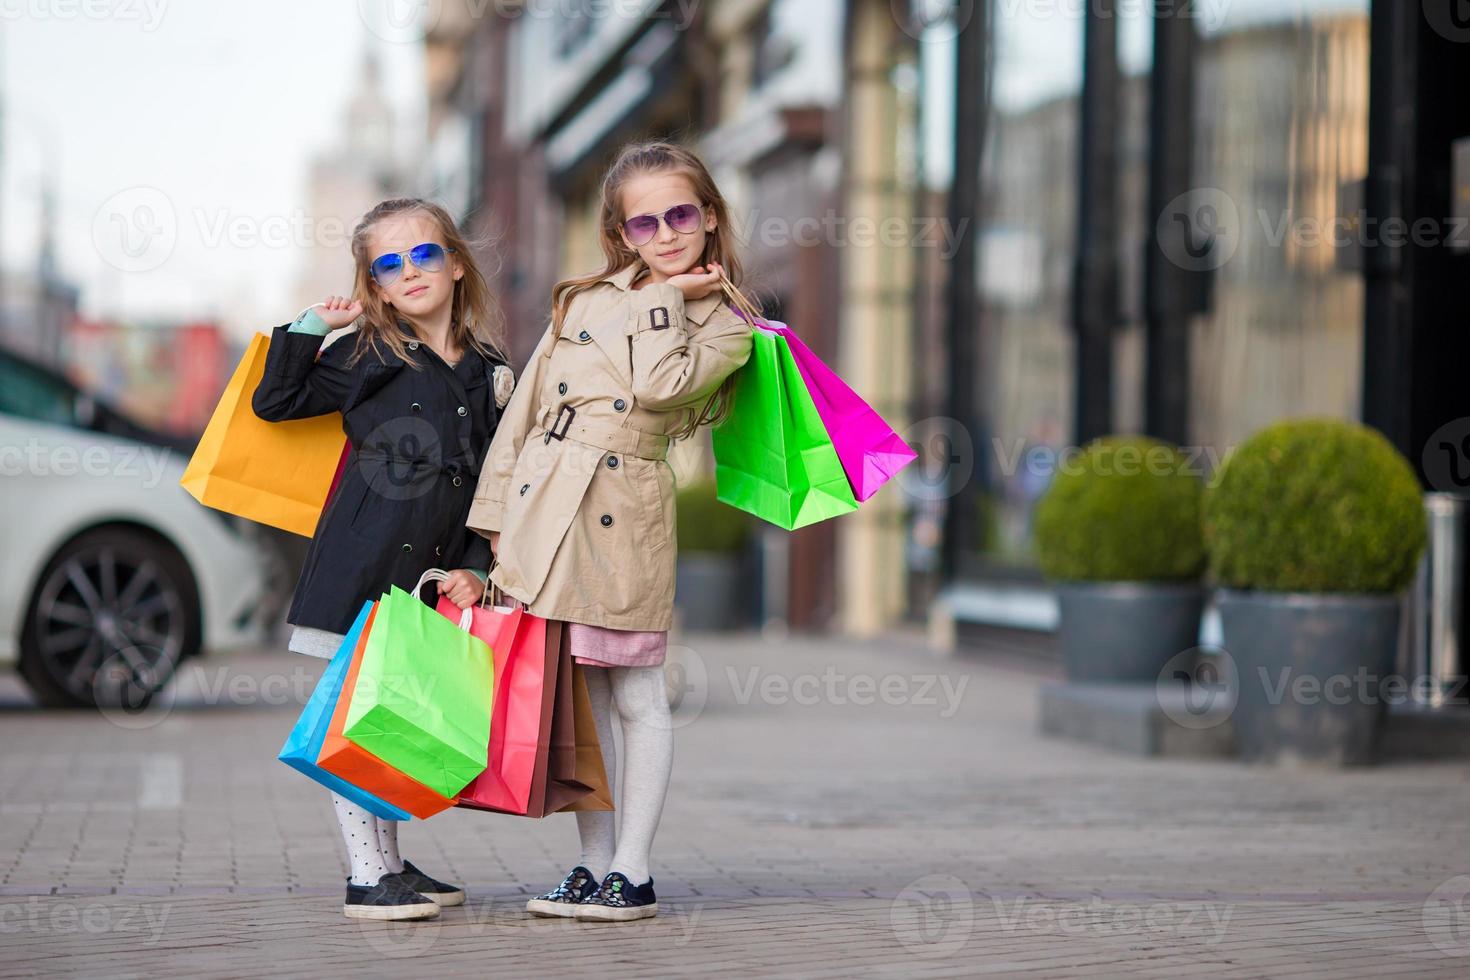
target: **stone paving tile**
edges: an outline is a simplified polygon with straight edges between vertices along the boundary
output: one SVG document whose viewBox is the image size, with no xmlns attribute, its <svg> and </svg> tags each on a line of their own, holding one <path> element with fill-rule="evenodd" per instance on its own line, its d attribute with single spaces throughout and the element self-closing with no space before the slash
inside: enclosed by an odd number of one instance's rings
<svg viewBox="0 0 1470 980">
<path fill-rule="evenodd" d="M 1294 771 L 1124 757 L 1036 734 L 1036 675 L 983 660 L 934 660 L 906 636 L 875 641 L 684 637 L 674 782 L 653 861 L 663 913 L 653 921 L 621 926 L 526 918 L 524 898 L 554 882 L 576 858 L 575 822 L 563 816 L 538 821 L 454 811 L 403 828 L 403 853 L 436 874 L 468 883 L 471 902 L 427 924 L 355 924 L 339 914 L 345 860 L 325 792 L 273 759 L 320 665 L 280 653 L 239 654 L 192 666 L 158 714 L 114 719 L 34 711 L 12 678 L 0 681 L 0 976 L 262 976 L 542 975 L 575 962 L 648 977 L 731 970 L 750 976 L 1313 977 L 1470 975 L 1470 859 L 1465 858 L 1470 785 L 1465 766 L 1422 764 L 1346 772 Z"/>
</svg>

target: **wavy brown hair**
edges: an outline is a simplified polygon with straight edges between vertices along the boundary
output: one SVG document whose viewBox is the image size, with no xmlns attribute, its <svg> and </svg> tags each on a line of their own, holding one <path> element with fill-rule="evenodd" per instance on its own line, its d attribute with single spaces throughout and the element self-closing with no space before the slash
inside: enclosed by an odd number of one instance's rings
<svg viewBox="0 0 1470 980">
<path fill-rule="evenodd" d="M 457 347 L 477 350 L 482 356 L 506 363 L 503 319 L 471 249 L 488 247 L 488 242 L 466 238 L 442 205 L 420 198 L 394 198 L 380 202 L 362 216 L 351 235 L 351 251 L 355 264 L 354 293 L 365 309 L 359 320 L 355 346 L 348 363 L 354 364 L 371 351 L 381 363 L 385 361 L 384 348 L 417 370 L 423 366 L 408 355 L 406 344 L 418 339 L 373 287 L 369 234 L 372 227 L 386 217 L 418 213 L 434 222 L 446 249 L 452 250 L 451 260 L 458 260 L 464 275 L 454 283 L 450 334 Z"/>
<path fill-rule="evenodd" d="M 738 287 L 743 273 L 729 216 L 729 208 L 703 161 L 687 148 L 663 140 L 629 144 L 620 151 L 604 177 L 601 190 L 600 237 L 606 264 L 602 271 L 561 281 L 553 289 L 553 330 L 559 334 L 574 297 L 633 263 L 642 263 L 638 253 L 624 242 L 620 233 L 623 190 L 632 178 L 648 174 L 678 173 L 686 177 L 705 206 L 711 209 L 716 218 L 716 229 L 709 235 L 704 253 L 695 265 L 721 264 L 729 281 Z M 687 408 L 690 417 L 672 434 L 675 439 L 691 436 L 701 425 L 720 423 L 731 412 L 735 378 L 732 373 L 697 412 Z"/>
</svg>

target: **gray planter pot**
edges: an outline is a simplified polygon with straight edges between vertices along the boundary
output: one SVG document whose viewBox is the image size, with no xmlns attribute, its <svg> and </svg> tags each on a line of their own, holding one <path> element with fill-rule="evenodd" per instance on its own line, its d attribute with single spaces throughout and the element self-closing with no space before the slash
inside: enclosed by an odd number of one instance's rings
<svg viewBox="0 0 1470 980">
<path fill-rule="evenodd" d="M 1062 658 L 1069 681 L 1143 681 L 1154 683 L 1170 658 L 1197 646 L 1200 623 L 1206 591 L 1197 583 L 1060 583 L 1056 587 L 1061 619 L 1059 638 Z"/>
<path fill-rule="evenodd" d="M 692 552 L 679 554 L 676 566 L 675 602 L 680 611 L 682 628 L 697 631 L 731 630 L 740 627 L 745 601 L 741 555 Z"/>
<path fill-rule="evenodd" d="M 1218 600 L 1225 646 L 1235 667 L 1237 694 L 1232 722 L 1241 758 L 1255 761 L 1343 766 L 1372 762 L 1386 705 L 1379 689 L 1394 667 L 1401 602 L 1398 596 L 1282 593 L 1221 590 Z"/>
</svg>

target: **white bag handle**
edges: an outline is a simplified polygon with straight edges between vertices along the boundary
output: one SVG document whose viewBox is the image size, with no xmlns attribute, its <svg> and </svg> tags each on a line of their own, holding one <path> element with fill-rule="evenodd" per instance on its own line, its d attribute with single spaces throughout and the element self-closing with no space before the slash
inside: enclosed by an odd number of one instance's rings
<svg viewBox="0 0 1470 980">
<path fill-rule="evenodd" d="M 419 598 L 422 589 L 428 582 L 448 582 L 450 573 L 442 569 L 430 568 L 423 573 L 413 591 L 414 597 Z M 459 626 L 462 631 L 469 632 L 473 623 L 473 606 L 462 609 Z"/>
</svg>

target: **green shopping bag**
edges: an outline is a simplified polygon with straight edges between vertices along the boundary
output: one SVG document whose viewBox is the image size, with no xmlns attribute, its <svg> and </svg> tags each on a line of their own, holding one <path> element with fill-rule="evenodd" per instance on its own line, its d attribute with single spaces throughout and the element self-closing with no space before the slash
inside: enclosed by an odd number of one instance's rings
<svg viewBox="0 0 1470 980">
<path fill-rule="evenodd" d="M 446 797 L 453 797 L 486 768 L 493 696 L 493 659 L 488 645 L 417 598 L 395 586 L 381 600 L 363 655 L 357 682 L 344 724 L 343 736 L 388 765 Z"/>
<path fill-rule="evenodd" d="M 748 362 L 738 371 L 732 412 L 712 433 L 718 499 L 790 531 L 855 510 L 859 507 L 839 458 L 784 337 L 758 327 L 752 330 L 753 347 Z"/>
</svg>

